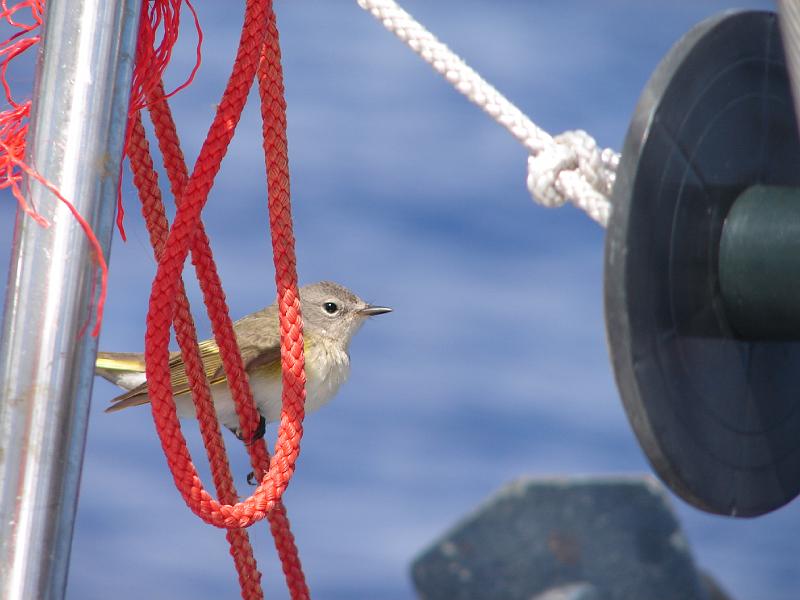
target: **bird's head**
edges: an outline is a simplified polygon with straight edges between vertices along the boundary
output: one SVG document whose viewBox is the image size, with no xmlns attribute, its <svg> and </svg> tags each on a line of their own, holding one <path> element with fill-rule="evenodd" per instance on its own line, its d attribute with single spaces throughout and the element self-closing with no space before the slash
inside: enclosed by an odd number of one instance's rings
<svg viewBox="0 0 800 600">
<path fill-rule="evenodd" d="M 391 308 L 369 304 L 343 286 L 329 281 L 324 281 L 305 286 L 299 289 L 305 331 L 307 336 L 322 335 L 339 342 L 346 348 L 355 333 L 369 317 L 390 312 Z"/>
</svg>

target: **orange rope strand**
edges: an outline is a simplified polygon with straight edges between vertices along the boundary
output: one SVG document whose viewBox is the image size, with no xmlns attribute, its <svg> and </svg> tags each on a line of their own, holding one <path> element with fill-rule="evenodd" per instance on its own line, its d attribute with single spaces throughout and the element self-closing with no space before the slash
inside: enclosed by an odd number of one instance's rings
<svg viewBox="0 0 800 600">
<path fill-rule="evenodd" d="M 188 174 L 163 89 L 160 85 L 146 98 L 177 206 L 176 220 L 168 234 L 152 162 L 134 168 L 151 237 L 158 254 L 159 265 L 151 296 L 146 343 L 146 365 L 153 415 L 175 482 L 188 506 L 205 521 L 227 529 L 245 598 L 260 598 L 259 576 L 247 538 L 240 538 L 241 528 L 268 516 L 292 599 L 308 598 L 308 591 L 281 498 L 293 471 L 302 432 L 305 375 L 303 371 L 302 338 L 289 201 L 285 135 L 285 107 L 282 101 L 282 78 L 275 20 L 269 1 L 252 0 L 247 3 L 246 17 L 236 61 L 227 87 L 192 174 Z M 181 279 L 182 266 L 190 250 L 240 421 L 240 430 L 245 439 L 251 438 L 259 419 L 244 370 L 221 285 L 200 216 L 257 71 L 268 59 L 271 85 L 280 90 L 281 102 L 272 101 L 269 108 L 271 129 L 283 127 L 283 132 L 272 136 L 283 140 L 283 144 L 264 143 L 273 155 L 268 157 L 269 203 L 281 319 L 284 378 L 284 411 L 274 459 L 270 462 L 263 439 L 248 446 L 254 471 L 263 478 L 252 497 L 238 503 L 199 355 Z M 175 411 L 167 367 L 169 328 L 173 321 L 181 345 L 219 500 L 214 500 L 203 487 L 188 454 Z M 137 150 L 144 136 L 140 120 L 131 127 L 137 149 L 130 159 L 146 163 Z M 271 165 L 276 162 L 283 165 L 277 172 Z"/>
</svg>

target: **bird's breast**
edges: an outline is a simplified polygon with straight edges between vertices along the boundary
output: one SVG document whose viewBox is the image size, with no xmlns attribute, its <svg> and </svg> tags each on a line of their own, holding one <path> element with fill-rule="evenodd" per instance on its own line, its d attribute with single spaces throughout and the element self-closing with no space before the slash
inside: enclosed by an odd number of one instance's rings
<svg viewBox="0 0 800 600">
<path fill-rule="evenodd" d="M 349 375 L 349 357 L 346 351 L 324 341 L 309 347 L 306 353 L 306 388 L 307 392 L 306 405 L 306 410 L 310 412 L 320 407 L 333 397 Z"/>
<path fill-rule="evenodd" d="M 349 357 L 345 351 L 328 342 L 323 341 L 307 345 L 305 349 L 306 393 L 305 409 L 307 413 L 317 409 L 329 401 L 336 393 L 349 374 Z M 277 363 L 259 368 L 250 374 L 250 382 L 255 401 L 266 420 L 271 422 L 279 420 L 281 405 L 281 380 L 280 365 Z"/>
</svg>

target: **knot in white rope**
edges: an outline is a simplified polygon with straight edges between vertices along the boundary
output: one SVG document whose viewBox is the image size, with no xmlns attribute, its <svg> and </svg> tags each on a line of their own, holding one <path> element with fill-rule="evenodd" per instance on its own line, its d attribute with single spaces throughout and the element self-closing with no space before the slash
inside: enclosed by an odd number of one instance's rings
<svg viewBox="0 0 800 600">
<path fill-rule="evenodd" d="M 619 156 L 614 152 L 607 149 L 600 151 L 594 138 L 583 130 L 565 132 L 553 138 L 551 143 L 541 151 L 530 156 L 528 160 L 527 186 L 534 200 L 546 207 L 559 207 L 570 201 L 583 210 L 592 218 L 605 227 L 611 211 L 608 197 L 612 191 Z"/>
<path fill-rule="evenodd" d="M 461 93 L 509 131 L 529 152 L 527 185 L 535 201 L 547 206 L 561 206 L 569 200 L 603 226 L 607 225 L 611 210 L 609 199 L 620 155 L 610 149 L 598 150 L 595 140 L 585 131 L 569 131 L 554 138 L 537 126 L 522 112 L 393 0 L 357 0 L 359 6 L 369 12 L 447 80 Z"/>
</svg>

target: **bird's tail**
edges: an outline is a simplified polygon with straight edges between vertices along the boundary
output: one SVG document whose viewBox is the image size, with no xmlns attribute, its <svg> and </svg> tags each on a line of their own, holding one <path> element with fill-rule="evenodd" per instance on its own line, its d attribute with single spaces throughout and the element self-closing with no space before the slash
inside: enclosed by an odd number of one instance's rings
<svg viewBox="0 0 800 600">
<path fill-rule="evenodd" d="M 145 364 L 144 355 L 140 353 L 104 352 L 98 352 L 95 368 L 95 373 L 100 376 L 126 390 L 131 390 L 145 381 Z"/>
<path fill-rule="evenodd" d="M 144 355 L 140 353 L 128 353 L 98 352 L 95 373 L 127 391 L 125 393 L 111 400 L 112 405 L 106 409 L 106 412 L 114 412 L 130 406 L 140 405 L 148 402 L 149 398 L 147 392 Z"/>
</svg>

